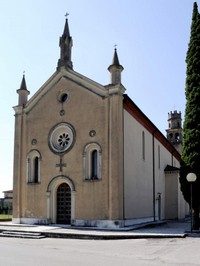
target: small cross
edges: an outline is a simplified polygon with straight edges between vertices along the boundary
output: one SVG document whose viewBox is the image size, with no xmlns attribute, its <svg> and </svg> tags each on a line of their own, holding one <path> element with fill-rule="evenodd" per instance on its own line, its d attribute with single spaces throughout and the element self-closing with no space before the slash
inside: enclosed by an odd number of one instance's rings
<svg viewBox="0 0 200 266">
<path fill-rule="evenodd" d="M 66 18 L 69 16 L 69 13 L 67 13 L 65 14 Z"/>
<path fill-rule="evenodd" d="M 63 158 L 64 157 L 60 156 L 60 163 L 56 164 L 56 167 L 60 167 L 60 170 L 58 171 L 62 172 L 63 171 L 63 167 L 66 167 L 66 163 L 63 163 Z"/>
<path fill-rule="evenodd" d="M 117 48 L 117 44 L 115 44 L 114 46 L 115 50 Z"/>
</svg>

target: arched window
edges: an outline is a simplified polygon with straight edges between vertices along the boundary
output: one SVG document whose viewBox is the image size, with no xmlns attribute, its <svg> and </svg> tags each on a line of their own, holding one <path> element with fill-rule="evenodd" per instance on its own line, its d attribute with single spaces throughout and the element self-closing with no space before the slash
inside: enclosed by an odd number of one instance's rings
<svg viewBox="0 0 200 266">
<path fill-rule="evenodd" d="M 180 137 L 179 133 L 175 133 L 175 139 L 177 143 L 180 139 Z"/>
<path fill-rule="evenodd" d="M 98 155 L 97 150 L 93 150 L 91 153 L 91 179 L 98 179 Z"/>
<path fill-rule="evenodd" d="M 35 150 L 31 150 L 33 151 L 30 151 L 27 157 L 27 183 L 40 183 L 40 164 L 41 156 L 39 152 L 40 151 Z"/>
<path fill-rule="evenodd" d="M 34 159 L 34 164 L 33 168 L 34 174 L 33 172 L 34 178 L 34 183 L 38 183 L 39 179 L 38 181 L 39 173 L 39 159 L 37 155 Z"/>
<path fill-rule="evenodd" d="M 96 143 L 89 143 L 84 147 L 83 156 L 83 176 L 85 180 L 97 180 L 101 179 L 101 147 Z"/>
</svg>

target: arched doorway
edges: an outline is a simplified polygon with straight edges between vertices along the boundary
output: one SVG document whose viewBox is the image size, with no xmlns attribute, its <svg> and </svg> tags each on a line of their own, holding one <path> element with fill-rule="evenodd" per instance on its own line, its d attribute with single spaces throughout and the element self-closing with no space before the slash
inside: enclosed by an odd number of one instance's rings
<svg viewBox="0 0 200 266">
<path fill-rule="evenodd" d="M 75 187 L 73 182 L 70 178 L 66 176 L 61 175 L 53 178 L 48 185 L 47 190 L 47 217 L 50 223 L 57 224 L 55 223 L 66 224 L 70 224 L 75 218 Z M 64 213 L 65 217 L 62 217 Z"/>
<path fill-rule="evenodd" d="M 68 184 L 67 183 L 63 183 L 59 185 L 57 189 L 57 217 L 56 219 L 58 224 L 70 224 L 71 222 L 71 190 Z"/>
</svg>

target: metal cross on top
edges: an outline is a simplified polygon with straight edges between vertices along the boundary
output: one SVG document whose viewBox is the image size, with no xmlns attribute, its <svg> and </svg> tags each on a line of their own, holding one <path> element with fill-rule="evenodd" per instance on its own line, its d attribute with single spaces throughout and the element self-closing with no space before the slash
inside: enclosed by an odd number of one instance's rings
<svg viewBox="0 0 200 266">
<path fill-rule="evenodd" d="M 56 164 L 56 167 L 60 167 L 59 171 L 62 172 L 63 171 L 63 167 L 66 167 L 66 163 L 63 163 L 63 158 L 64 157 L 60 156 L 60 163 Z"/>
</svg>

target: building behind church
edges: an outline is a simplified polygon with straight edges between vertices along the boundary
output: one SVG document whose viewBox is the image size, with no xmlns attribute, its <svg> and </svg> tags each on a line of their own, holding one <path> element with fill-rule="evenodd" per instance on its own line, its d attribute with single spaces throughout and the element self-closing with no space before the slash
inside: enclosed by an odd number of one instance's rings
<svg viewBox="0 0 200 266">
<path fill-rule="evenodd" d="M 6 190 L 8 191 L 3 191 L 4 197 L 2 198 L 0 198 L 0 214 L 12 214 L 12 207 L 13 191 L 11 190 Z"/>
<path fill-rule="evenodd" d="M 105 228 L 119 228 L 135 224 L 165 219 L 184 218 L 187 209 L 179 188 L 178 178 L 180 161 L 180 154 L 174 146 L 147 117 L 125 93 L 125 89 L 121 82 L 121 76 L 123 69 L 119 62 L 117 51 L 115 48 L 112 64 L 108 67 L 110 74 L 110 84 L 104 86 L 74 71 L 71 58 L 72 42 L 67 18 L 63 34 L 60 38 L 60 55 L 56 71 L 28 101 L 29 94 L 24 75 L 18 92 L 18 104 L 14 107 L 15 115 L 15 134 L 13 188 L 13 223 L 40 224 L 68 224 L 76 226 L 91 226 Z"/>
</svg>

